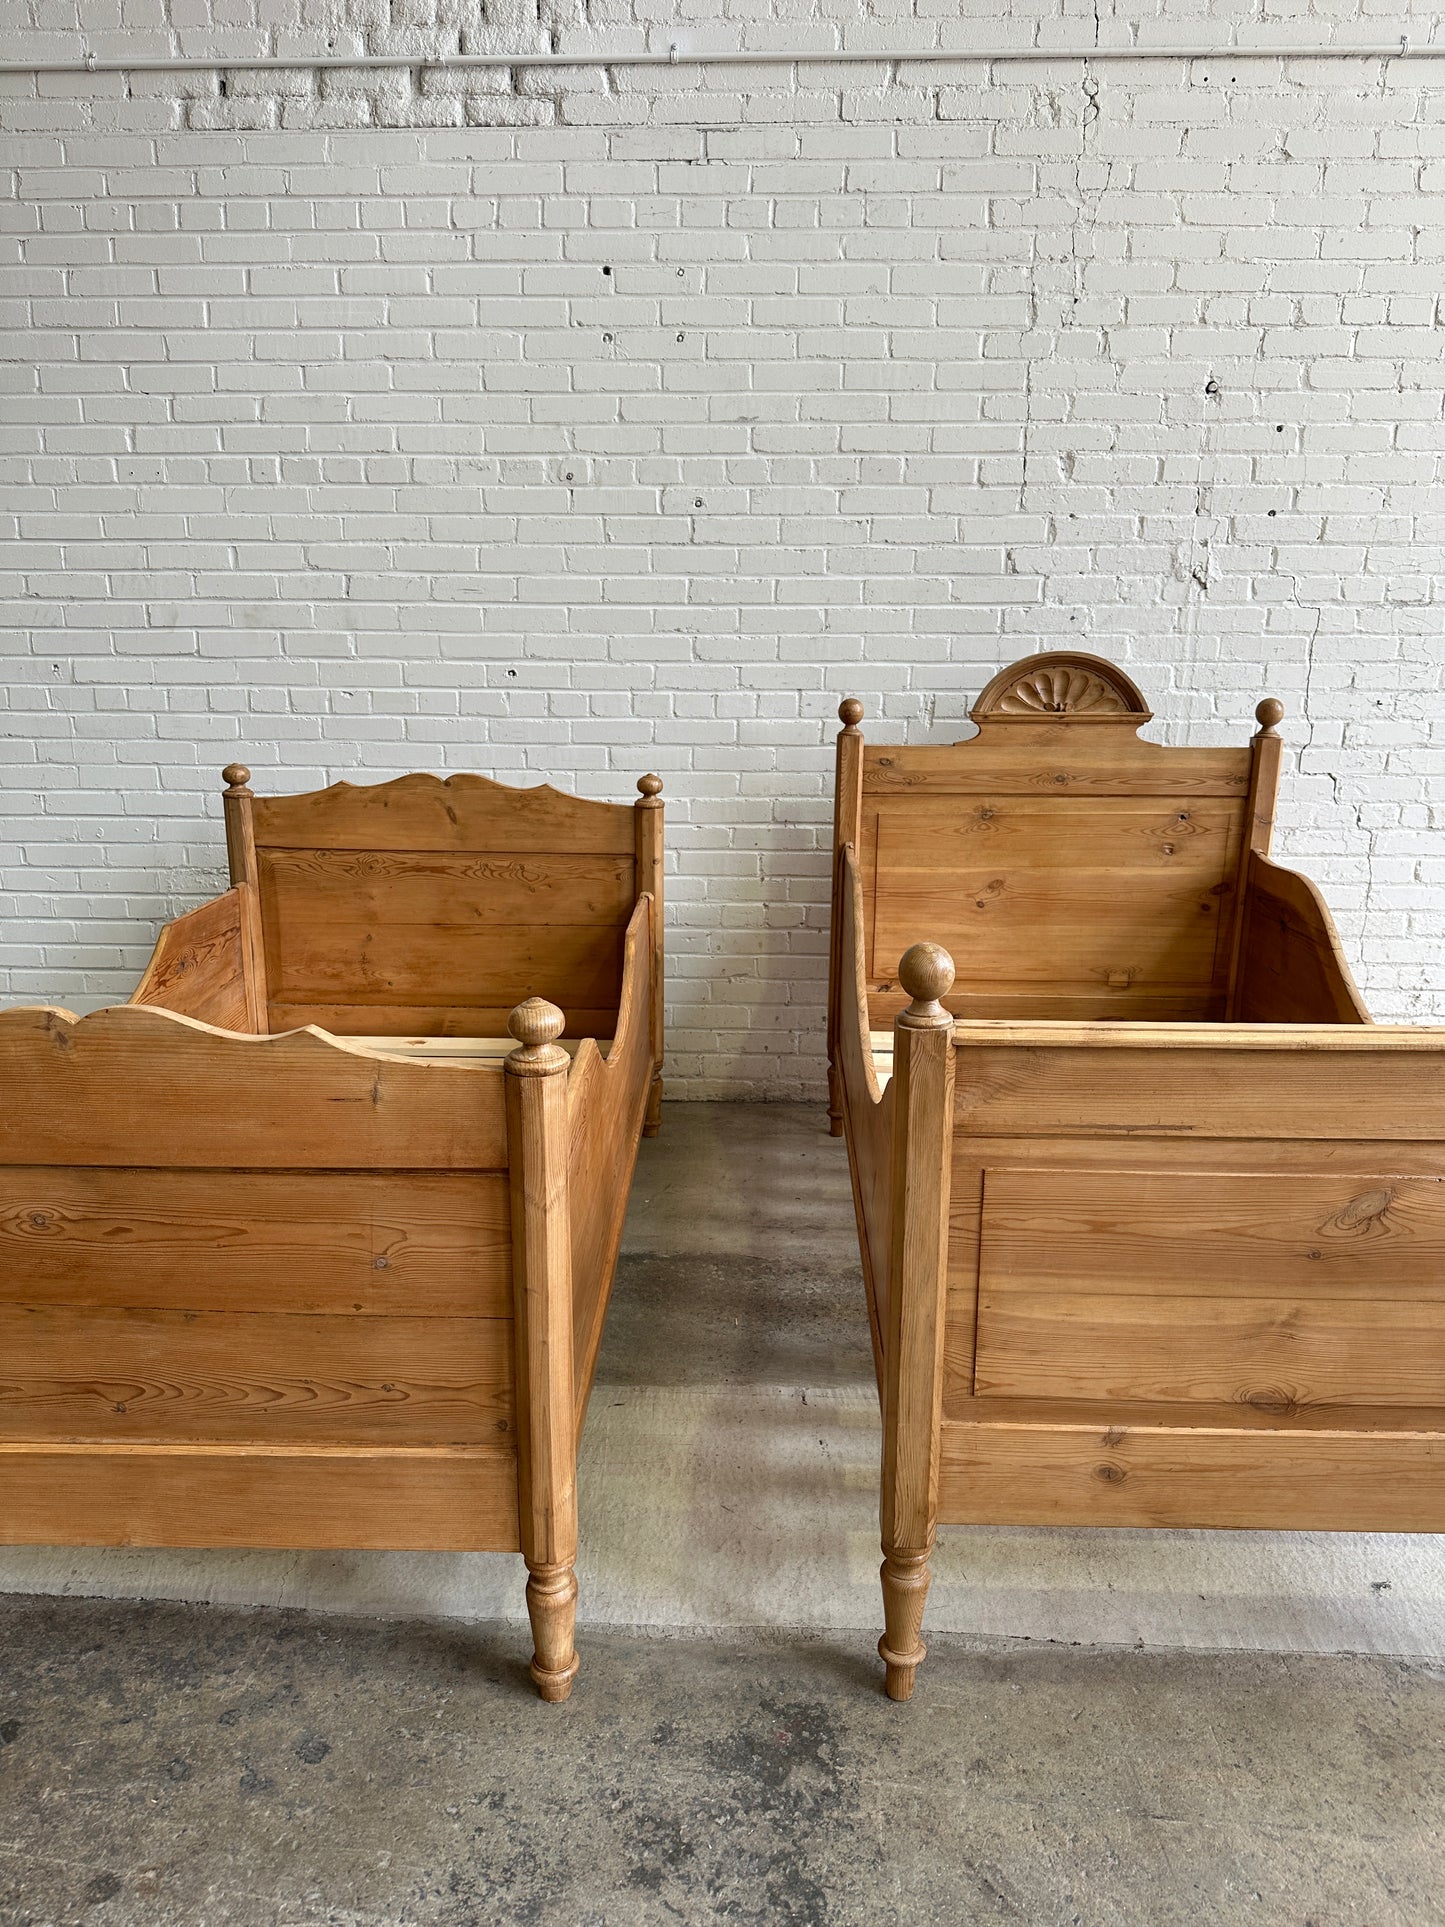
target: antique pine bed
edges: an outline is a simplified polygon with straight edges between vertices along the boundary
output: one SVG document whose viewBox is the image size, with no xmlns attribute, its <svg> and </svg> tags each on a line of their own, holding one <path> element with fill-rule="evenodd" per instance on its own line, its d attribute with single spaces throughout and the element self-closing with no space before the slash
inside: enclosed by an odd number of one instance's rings
<svg viewBox="0 0 1445 1927">
<path fill-rule="evenodd" d="M 979 734 L 955 746 L 865 746 L 856 701 L 840 708 L 829 1039 L 832 1120 L 848 1143 L 883 1413 L 881 1513 L 887 1692 L 902 1700 L 912 1691 L 936 1523 L 1442 1530 L 1445 1519 L 1445 1030 L 1373 1025 L 1345 965 L 1330 917 L 1313 884 L 1268 859 L 1282 706 L 1266 699 L 1248 748 L 1166 748 L 1136 737 L 1150 713 L 1129 677 L 1097 658 L 1061 652 L 1032 657 L 997 676 L 972 710 Z"/>
<path fill-rule="evenodd" d="M 223 796 L 233 888 L 165 928 L 132 1003 L 83 1018 L 45 1007 L 0 1012 L 0 1540 L 9 1543 L 521 1550 L 535 1647 L 531 1674 L 544 1699 L 565 1699 L 575 1674 L 576 1454 L 640 1133 L 657 1128 L 662 1050 L 662 805 L 658 778 L 643 777 L 636 805 L 610 805 L 465 775 L 257 798 L 234 765 Z"/>
</svg>

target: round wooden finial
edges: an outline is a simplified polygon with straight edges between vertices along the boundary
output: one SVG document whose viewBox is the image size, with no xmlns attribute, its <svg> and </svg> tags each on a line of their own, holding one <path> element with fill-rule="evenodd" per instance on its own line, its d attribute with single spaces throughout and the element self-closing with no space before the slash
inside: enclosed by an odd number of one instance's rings
<svg viewBox="0 0 1445 1927">
<path fill-rule="evenodd" d="M 557 1006 L 540 997 L 535 996 L 525 1000 L 511 1011 L 508 1018 L 508 1031 L 523 1046 L 532 1050 L 555 1043 L 565 1028 L 565 1015 Z"/>
<path fill-rule="evenodd" d="M 223 780 L 227 786 L 229 793 L 243 793 L 250 780 L 250 769 L 239 763 L 234 763 L 225 767 L 222 772 Z"/>
<path fill-rule="evenodd" d="M 1277 734 L 1277 727 L 1285 713 L 1283 704 L 1278 698 L 1266 697 L 1259 702 L 1256 709 L 1256 719 L 1260 726 L 1260 734 L 1269 735 Z"/>
<path fill-rule="evenodd" d="M 649 799 L 657 797 L 663 789 L 663 780 L 655 774 L 650 773 L 638 778 L 636 786 L 641 795 Z"/>
<path fill-rule="evenodd" d="M 899 983 L 913 1001 L 904 1015 L 909 1021 L 940 1023 L 952 1021 L 940 1001 L 947 993 L 955 980 L 955 968 L 951 956 L 941 945 L 931 942 L 919 942 L 910 947 L 901 958 L 898 969 Z"/>
<path fill-rule="evenodd" d="M 838 713 L 840 721 L 849 729 L 856 729 L 864 718 L 864 704 L 858 698 L 848 698 L 840 703 Z"/>
</svg>

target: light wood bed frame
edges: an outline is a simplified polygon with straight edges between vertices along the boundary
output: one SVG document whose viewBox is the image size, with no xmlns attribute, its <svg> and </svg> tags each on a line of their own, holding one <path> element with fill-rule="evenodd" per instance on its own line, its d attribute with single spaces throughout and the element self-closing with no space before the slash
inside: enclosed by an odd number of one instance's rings
<svg viewBox="0 0 1445 1927">
<path fill-rule="evenodd" d="M 856 701 L 840 708 L 829 1031 L 832 1125 L 848 1142 L 883 1415 L 881 1515 L 887 1692 L 902 1700 L 912 1692 L 936 1523 L 1445 1530 L 1445 1030 L 1373 1025 L 1347 970 L 1330 916 L 1312 883 L 1268 859 L 1282 706 L 1266 699 L 1248 748 L 1167 749 L 1136 737 L 1150 713 L 1129 677 L 1098 658 L 1057 652 L 1029 658 L 994 678 L 972 711 L 979 735 L 955 746 L 864 745 Z"/>
<path fill-rule="evenodd" d="M 84 1018 L 47 1007 L 0 1012 L 0 1540 L 6 1543 L 521 1550 L 535 1645 L 531 1674 L 544 1700 L 564 1700 L 575 1676 L 576 1457 L 640 1134 L 657 1129 L 662 1053 L 662 784 L 644 776 L 637 805 L 609 805 L 460 775 L 256 798 L 240 765 L 224 772 L 232 889 L 166 927 L 132 1003 Z"/>
</svg>

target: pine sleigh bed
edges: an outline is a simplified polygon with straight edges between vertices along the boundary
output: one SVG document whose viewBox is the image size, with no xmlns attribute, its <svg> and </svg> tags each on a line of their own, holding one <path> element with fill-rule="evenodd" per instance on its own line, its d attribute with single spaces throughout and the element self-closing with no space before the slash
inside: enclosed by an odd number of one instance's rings
<svg viewBox="0 0 1445 1927">
<path fill-rule="evenodd" d="M 662 783 L 644 776 L 632 807 L 456 775 L 258 798 L 239 765 L 227 769 L 224 805 L 233 888 L 165 928 L 132 1004 L 78 1019 L 57 1008 L 0 1012 L 0 1539 L 3 1543 L 521 1550 L 535 1646 L 531 1674 L 544 1699 L 565 1699 L 575 1674 L 576 1453 L 640 1134 L 657 1129 L 662 1051 Z"/>
<path fill-rule="evenodd" d="M 838 744 L 829 1035 L 831 1123 L 847 1137 L 883 1415 L 881 1514 L 887 1692 L 911 1695 L 937 1523 L 1411 1530 L 1445 1529 L 1445 1030 L 1371 1024 L 1317 889 L 1267 855 L 1281 749 L 1278 702 L 1264 701 L 1248 748 L 1167 748 L 1137 738 L 1150 713 L 1130 678 L 1096 657 L 1060 652 L 1031 658 L 998 675 L 972 710 L 979 734 L 951 747 L 864 745 L 860 703 L 844 702 Z"/>
</svg>

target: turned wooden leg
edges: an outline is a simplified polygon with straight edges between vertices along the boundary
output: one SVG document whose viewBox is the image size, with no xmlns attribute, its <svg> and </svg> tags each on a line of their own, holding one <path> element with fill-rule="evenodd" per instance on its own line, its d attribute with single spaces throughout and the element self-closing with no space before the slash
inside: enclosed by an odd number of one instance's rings
<svg viewBox="0 0 1445 1927">
<path fill-rule="evenodd" d="M 843 1124 L 840 1074 L 830 1062 L 828 1073 L 829 1101 L 829 1135 L 834 1138 L 842 1137 L 844 1128 Z"/>
<path fill-rule="evenodd" d="M 529 1568 L 526 1598 L 535 1649 L 529 1671 L 543 1701 L 560 1702 L 568 1698 L 579 1667 L 574 1641 L 578 1586 L 572 1564 L 538 1565 Z"/>
<path fill-rule="evenodd" d="M 894 1701 L 907 1701 L 912 1695 L 916 1670 L 927 1652 L 920 1634 L 931 1575 L 928 1564 L 931 1546 L 919 1551 L 887 1551 L 881 1570 L 886 1630 L 877 1648 L 886 1666 L 886 1693 Z"/>
<path fill-rule="evenodd" d="M 663 1080 L 660 1073 L 655 1073 L 650 1085 L 643 1128 L 643 1136 L 652 1137 L 657 1135 L 660 1127 L 661 1109 L 663 1097 Z"/>
</svg>

